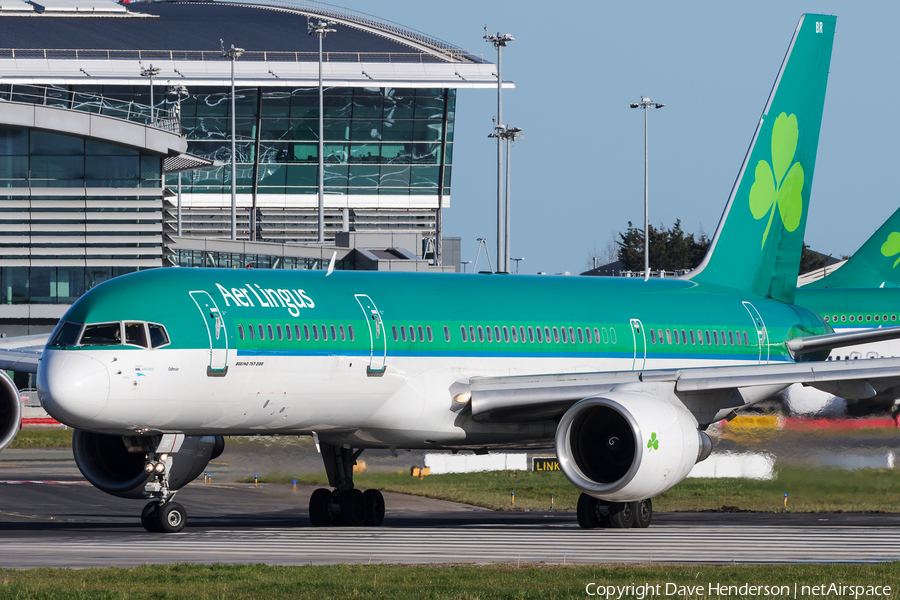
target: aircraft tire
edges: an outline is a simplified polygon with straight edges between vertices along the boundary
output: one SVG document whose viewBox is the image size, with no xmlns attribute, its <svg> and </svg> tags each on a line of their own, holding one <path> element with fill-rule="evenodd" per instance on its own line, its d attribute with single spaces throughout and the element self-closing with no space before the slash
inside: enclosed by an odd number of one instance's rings
<svg viewBox="0 0 900 600">
<path fill-rule="evenodd" d="M 385 502 L 382 494 L 379 490 L 373 489 L 368 489 L 363 494 L 363 498 L 366 509 L 366 514 L 364 524 L 366 526 L 375 527 L 380 526 L 383 522 L 385 514 Z"/>
<path fill-rule="evenodd" d="M 159 532 L 156 521 L 156 512 L 159 506 L 157 502 L 150 502 L 142 509 L 141 518 L 141 523 L 145 530 L 152 533 Z"/>
<path fill-rule="evenodd" d="M 632 526 L 635 528 L 646 528 L 650 526 L 653 514 L 651 498 L 636 502 L 633 503 L 634 522 Z"/>
<path fill-rule="evenodd" d="M 177 533 L 184 529 L 186 522 L 186 512 L 183 506 L 176 502 L 171 502 L 159 507 L 155 514 L 155 520 L 159 531 L 165 533 Z"/>
<path fill-rule="evenodd" d="M 609 505 L 609 514 L 610 526 L 613 528 L 619 528 L 626 529 L 632 527 L 635 519 L 634 503 L 628 502 L 611 502 Z"/>
<path fill-rule="evenodd" d="M 362 492 L 357 489 L 351 489 L 342 494 L 340 500 L 340 516 L 341 524 L 345 526 L 352 527 L 362 526 L 365 522 L 366 518 L 366 504 Z"/>
<path fill-rule="evenodd" d="M 332 492 L 324 488 L 319 488 L 314 491 L 310 498 L 309 505 L 309 516 L 311 523 L 314 527 L 323 527 L 333 525 L 333 519 L 329 505 L 332 499 Z"/>
<path fill-rule="evenodd" d="M 600 517 L 599 511 L 600 501 L 597 499 L 585 493 L 581 493 L 577 503 L 577 519 L 580 527 L 586 529 L 591 529 L 600 527 L 602 523 Z"/>
</svg>

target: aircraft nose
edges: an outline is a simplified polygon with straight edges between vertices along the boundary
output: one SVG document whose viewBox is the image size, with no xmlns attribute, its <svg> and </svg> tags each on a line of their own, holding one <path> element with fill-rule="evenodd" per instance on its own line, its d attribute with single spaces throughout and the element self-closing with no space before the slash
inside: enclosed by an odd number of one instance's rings
<svg viewBox="0 0 900 600">
<path fill-rule="evenodd" d="M 107 403 L 110 386 L 110 381 L 106 365 L 80 351 L 59 351 L 45 350 L 38 369 L 38 391 L 40 400 L 43 406 L 52 417 L 72 427 L 82 426 L 97 416 Z"/>
</svg>

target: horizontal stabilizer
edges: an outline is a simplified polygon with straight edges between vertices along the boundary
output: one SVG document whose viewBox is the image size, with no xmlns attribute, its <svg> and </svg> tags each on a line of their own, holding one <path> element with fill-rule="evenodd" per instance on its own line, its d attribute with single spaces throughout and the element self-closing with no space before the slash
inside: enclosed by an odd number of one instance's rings
<svg viewBox="0 0 900 600">
<path fill-rule="evenodd" d="M 900 339 L 900 326 L 875 329 L 868 329 L 860 331 L 827 334 L 793 339 L 786 342 L 787 347 L 793 357 L 843 347 L 889 340 Z"/>
</svg>

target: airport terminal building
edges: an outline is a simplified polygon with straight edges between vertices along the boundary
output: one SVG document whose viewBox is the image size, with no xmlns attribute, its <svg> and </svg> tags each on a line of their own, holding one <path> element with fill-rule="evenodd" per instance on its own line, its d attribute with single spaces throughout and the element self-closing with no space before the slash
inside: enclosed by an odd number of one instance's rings
<svg viewBox="0 0 900 600">
<path fill-rule="evenodd" d="M 268 0 L 264 2 L 149 2 L 118 4 L 109 0 L 0 0 L 0 186 L 7 189 L 0 197 L 0 329 L 10 336 L 29 332 L 10 324 L 50 326 L 81 293 L 107 278 L 139 269 L 172 266 L 319 268 L 337 252 L 338 268 L 452 269 L 441 250 L 441 211 L 450 205 L 456 96 L 460 88 L 496 89 L 496 68 L 480 56 L 393 22 L 315 2 Z M 309 20 L 333 22 L 323 43 L 325 244 L 318 244 L 319 38 L 306 34 Z M 231 241 L 232 65 L 235 85 L 236 239 Z M 245 50 L 233 64 L 221 51 L 220 40 Z"/>
</svg>

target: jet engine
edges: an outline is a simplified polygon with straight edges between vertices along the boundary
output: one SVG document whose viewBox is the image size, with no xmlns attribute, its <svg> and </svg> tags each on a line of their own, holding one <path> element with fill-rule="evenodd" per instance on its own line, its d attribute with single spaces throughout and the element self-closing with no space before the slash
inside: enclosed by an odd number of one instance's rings
<svg viewBox="0 0 900 600">
<path fill-rule="evenodd" d="M 574 486 L 589 495 L 606 501 L 627 502 L 650 498 L 674 486 L 685 478 L 696 463 L 707 458 L 712 448 L 710 437 L 698 430 L 696 420 L 686 409 L 649 394 L 633 392 L 611 391 L 597 397 L 586 398 L 573 405 L 563 416 L 557 429 L 556 448 L 560 468 Z"/>
<path fill-rule="evenodd" d="M 5 371 L 0 371 L 0 450 L 4 449 L 12 442 L 19 430 L 21 425 L 22 411 L 20 395 L 16 386 Z"/>
<path fill-rule="evenodd" d="M 151 475 L 145 471 L 145 455 L 155 444 L 157 440 L 151 437 L 126 437 L 101 434 L 76 429 L 73 435 L 73 451 L 76 464 L 86 479 L 101 491 L 122 498 L 143 498 L 144 487 Z M 219 456 L 224 449 L 224 438 L 220 436 L 186 436 L 180 449 L 173 457 L 172 468 L 169 472 L 169 489 L 176 490 L 186 485 L 200 475 L 211 460 Z"/>
</svg>

